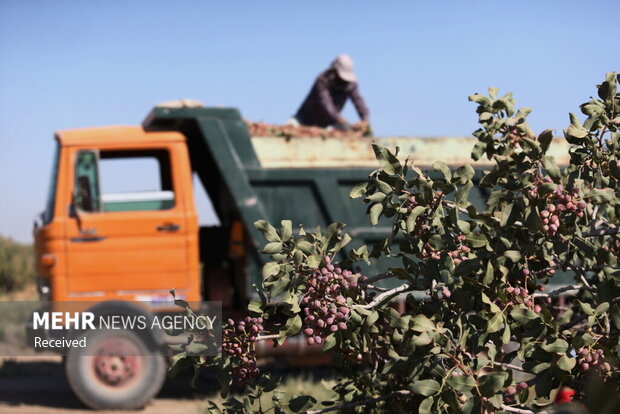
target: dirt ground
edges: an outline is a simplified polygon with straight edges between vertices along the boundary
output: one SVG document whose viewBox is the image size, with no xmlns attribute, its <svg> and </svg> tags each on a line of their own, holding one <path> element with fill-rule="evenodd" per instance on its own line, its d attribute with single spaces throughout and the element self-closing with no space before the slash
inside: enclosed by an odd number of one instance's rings
<svg viewBox="0 0 620 414">
<path fill-rule="evenodd" d="M 34 356 L 32 357 L 22 357 L 0 360 L 0 413 L 33 414 L 56 414 L 60 413 L 83 414 L 90 414 L 94 412 L 88 409 L 74 396 L 65 378 L 61 357 L 57 356 Z M 112 413 L 171 414 L 179 413 L 188 414 L 194 414 L 203 413 L 207 404 L 204 399 L 205 395 L 192 390 L 189 384 L 190 377 L 182 377 L 168 380 L 155 400 L 141 411 L 101 411 L 97 413 Z M 206 384 L 207 389 L 211 386 Z"/>
</svg>

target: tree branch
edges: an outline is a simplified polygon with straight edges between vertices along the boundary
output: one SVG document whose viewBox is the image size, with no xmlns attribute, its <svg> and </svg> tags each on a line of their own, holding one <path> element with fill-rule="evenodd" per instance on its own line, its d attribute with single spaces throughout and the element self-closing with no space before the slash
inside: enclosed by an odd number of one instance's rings
<svg viewBox="0 0 620 414">
<path fill-rule="evenodd" d="M 566 263 L 566 267 L 574 271 L 575 272 L 580 275 L 580 279 L 584 285 L 583 288 L 584 288 L 590 291 L 593 291 L 593 289 L 590 285 L 585 277 L 588 270 L 582 267 L 578 267 L 569 263 Z"/>
<path fill-rule="evenodd" d="M 390 289 L 384 288 L 370 284 L 366 286 L 369 290 L 370 289 L 376 290 L 380 292 L 385 292 L 389 290 Z"/>
<path fill-rule="evenodd" d="M 365 280 L 359 282 L 359 285 L 368 285 L 378 281 L 381 280 L 390 278 L 394 276 L 391 272 L 387 272 L 385 273 L 379 274 L 368 278 Z"/>
<path fill-rule="evenodd" d="M 585 314 L 584 314 L 571 321 L 560 326 L 560 331 L 563 331 L 571 328 L 587 319 L 589 315 Z M 618 296 L 609 301 L 612 303 L 620 303 L 620 296 Z"/>
<path fill-rule="evenodd" d="M 331 406 L 324 409 L 316 410 L 312 410 L 306 411 L 306 414 L 320 414 L 328 412 L 333 411 L 349 408 L 357 407 L 358 406 L 375 402 L 383 401 L 400 396 L 404 396 L 412 394 L 407 390 L 400 390 L 391 393 L 385 396 L 354 402 Z"/>
<path fill-rule="evenodd" d="M 457 208 L 457 210 L 461 213 L 469 215 L 469 214 L 468 210 L 464 208 L 459 206 L 455 203 L 451 201 L 442 199 L 442 204 L 448 207 Z M 494 221 L 498 223 L 502 221 L 498 218 L 493 216 L 487 216 Z M 520 227 L 523 227 L 523 223 L 519 221 L 515 221 L 513 224 Z"/>
<path fill-rule="evenodd" d="M 612 226 L 614 227 L 609 227 L 601 229 L 594 230 L 583 234 L 582 237 L 593 237 L 609 235 L 614 235 L 620 233 L 620 226 Z"/>
<path fill-rule="evenodd" d="M 573 320 L 560 326 L 560 332 L 566 330 L 567 330 L 582 322 L 588 318 L 588 315 L 584 314 Z"/>
<path fill-rule="evenodd" d="M 573 285 L 568 285 L 563 287 L 562 287 L 548 293 L 535 293 L 530 296 L 535 297 L 555 297 L 559 296 L 563 293 L 571 294 L 575 294 L 576 293 L 583 288 L 583 286 Z"/>
<path fill-rule="evenodd" d="M 501 408 L 506 411 L 514 413 L 523 414 L 534 414 L 534 412 L 529 410 L 516 408 L 503 404 L 502 404 Z"/>
<path fill-rule="evenodd" d="M 518 366 L 505 363 L 497 362 L 493 362 L 495 366 L 500 366 L 505 369 L 510 369 L 522 372 L 526 372 L 527 374 L 527 371 L 523 369 L 524 368 Z"/>
<path fill-rule="evenodd" d="M 260 335 L 256 337 L 255 342 L 267 340 L 269 340 L 277 339 L 281 336 L 278 334 L 272 334 L 270 335 Z"/>
<path fill-rule="evenodd" d="M 413 290 L 411 285 L 406 283 L 396 288 L 392 289 L 380 294 L 371 302 L 365 305 L 354 305 L 353 308 L 356 309 L 370 309 L 376 306 L 386 300 L 390 299 L 395 296 L 401 293 L 409 290 Z"/>
</svg>

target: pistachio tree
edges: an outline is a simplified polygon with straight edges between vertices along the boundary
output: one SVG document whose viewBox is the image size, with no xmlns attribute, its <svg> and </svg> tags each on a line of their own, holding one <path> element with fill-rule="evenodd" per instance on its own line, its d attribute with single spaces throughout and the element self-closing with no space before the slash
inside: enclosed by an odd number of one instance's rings
<svg viewBox="0 0 620 414">
<path fill-rule="evenodd" d="M 467 201 L 476 171 L 468 164 L 453 170 L 439 160 L 426 172 L 409 159 L 401 161 L 396 150 L 373 146 L 379 167 L 351 191 L 351 197 L 363 199 L 371 225 L 387 220 L 393 230 L 376 246 L 353 246 L 344 260 L 341 249 L 350 242 L 344 224 L 336 223 L 323 230 L 293 232 L 292 222 L 283 220 L 277 228 L 263 220 L 255 224 L 267 241 L 262 251 L 272 259 L 263 268 L 263 284 L 257 288 L 260 300 L 251 301 L 245 321 L 228 320 L 222 352 L 217 358 L 176 357 L 175 366 L 218 367 L 224 395 L 235 380 L 248 383 L 244 398 L 230 398 L 223 407 L 211 406 L 212 412 L 330 412 L 460 413 L 533 412 L 550 403 L 561 386 L 576 390 L 574 400 L 584 400 L 587 387 L 594 379 L 617 395 L 620 381 L 620 98 L 618 73 L 609 73 L 597 89 L 598 95 L 580 106 L 583 116 L 572 115 L 563 135 L 570 145 L 570 164 L 561 168 L 548 151 L 553 142 L 552 129 L 535 134 L 526 123 L 530 108 L 517 109 L 511 93 L 499 97 L 497 88 L 468 97 L 476 106 L 480 127 L 474 132 L 477 142 L 471 154 L 474 161 L 486 156 L 493 166 L 480 177 L 479 184 L 490 192 L 484 210 Z M 276 387 L 278 382 L 256 368 L 255 341 L 270 339 L 278 346 L 295 335 L 331 354 L 338 369 L 337 401 L 318 401 L 310 395 L 287 399 L 276 393 L 271 407 L 260 406 L 260 396 Z M 396 265 L 377 275 L 361 275 L 356 264 L 388 256 Z M 571 275 L 572 283 L 558 286 L 553 279 L 557 272 Z M 381 288 L 382 279 L 392 279 L 394 288 Z M 393 305 L 405 300 L 404 313 Z"/>
</svg>

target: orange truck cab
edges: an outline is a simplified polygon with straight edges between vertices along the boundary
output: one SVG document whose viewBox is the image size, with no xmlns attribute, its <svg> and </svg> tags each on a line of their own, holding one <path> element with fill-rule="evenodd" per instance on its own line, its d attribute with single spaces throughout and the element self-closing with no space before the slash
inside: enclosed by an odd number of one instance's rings
<svg viewBox="0 0 620 414">
<path fill-rule="evenodd" d="M 192 301 L 201 300 L 198 249 L 198 221 L 194 205 L 189 159 L 184 136 L 177 132 L 147 132 L 139 127 L 110 127 L 93 129 L 82 129 L 59 132 L 56 136 L 58 147 L 47 208 L 43 216 L 43 224 L 35 230 L 36 250 L 39 257 L 38 268 L 43 291 L 51 301 L 104 301 L 113 300 L 146 301 L 170 300 L 170 288 L 176 289 L 177 297 Z M 138 165 L 152 165 L 158 187 L 120 193 L 102 193 L 101 171 L 104 164 L 124 163 L 131 165 L 132 161 Z"/>
</svg>

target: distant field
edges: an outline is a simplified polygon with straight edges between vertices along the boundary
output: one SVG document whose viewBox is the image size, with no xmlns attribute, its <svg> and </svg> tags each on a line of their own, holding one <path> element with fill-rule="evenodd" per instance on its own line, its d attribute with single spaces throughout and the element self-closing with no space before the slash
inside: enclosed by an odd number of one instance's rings
<svg viewBox="0 0 620 414">
<path fill-rule="evenodd" d="M 34 281 L 35 275 L 33 246 L 19 243 L 0 235 L 0 295 L 21 290 L 25 288 Z"/>
</svg>

